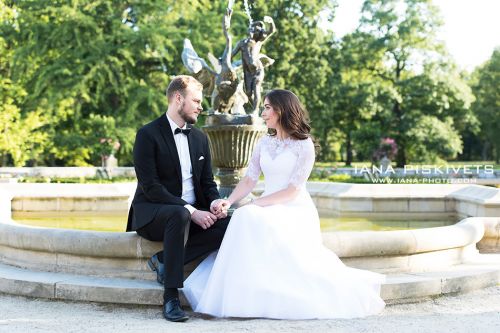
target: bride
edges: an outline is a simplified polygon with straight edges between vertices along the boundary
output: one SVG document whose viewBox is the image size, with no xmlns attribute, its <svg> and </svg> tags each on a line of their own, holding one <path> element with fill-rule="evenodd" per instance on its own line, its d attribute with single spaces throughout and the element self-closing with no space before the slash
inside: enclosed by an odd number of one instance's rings
<svg viewBox="0 0 500 333">
<path fill-rule="evenodd" d="M 262 196 L 235 210 L 219 251 L 208 256 L 185 281 L 183 291 L 194 311 L 220 317 L 256 317 L 281 319 L 348 318 L 377 314 L 383 310 L 385 303 L 380 297 L 380 286 L 385 280 L 384 276 L 376 273 L 347 267 L 340 260 L 337 255 L 322 245 L 318 213 L 305 187 L 314 163 L 315 152 L 306 113 L 297 96 L 288 90 L 274 90 L 266 95 L 262 115 L 268 128 L 273 129 L 273 134 L 264 137 L 256 144 L 246 175 L 240 182 L 227 200 L 220 199 L 213 207 L 214 213 L 226 210 L 234 203 L 242 199 L 252 191 L 262 172 L 265 178 L 265 189 Z"/>
</svg>

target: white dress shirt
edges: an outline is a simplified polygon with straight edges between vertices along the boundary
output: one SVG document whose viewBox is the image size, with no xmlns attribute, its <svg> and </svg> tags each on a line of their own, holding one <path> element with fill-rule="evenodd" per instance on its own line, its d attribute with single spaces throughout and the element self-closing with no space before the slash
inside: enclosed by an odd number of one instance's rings
<svg viewBox="0 0 500 333">
<path fill-rule="evenodd" d="M 170 124 L 178 154 L 181 168 L 182 178 L 182 199 L 188 203 L 185 207 L 189 210 L 191 214 L 196 210 L 192 205 L 195 203 L 196 199 L 194 188 L 192 173 L 192 167 L 191 163 L 189 147 L 188 143 L 188 139 L 186 135 L 181 133 L 175 134 L 174 132 L 179 126 L 166 114 L 167 118 Z M 181 129 L 187 129 L 187 123 L 186 123 Z"/>
</svg>

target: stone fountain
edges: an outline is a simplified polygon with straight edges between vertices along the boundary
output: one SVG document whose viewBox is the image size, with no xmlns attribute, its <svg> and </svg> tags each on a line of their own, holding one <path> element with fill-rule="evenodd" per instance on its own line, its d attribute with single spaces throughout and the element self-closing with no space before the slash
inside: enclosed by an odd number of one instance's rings
<svg viewBox="0 0 500 333">
<path fill-rule="evenodd" d="M 204 94 L 211 97 L 211 107 L 203 131 L 208 134 L 213 165 L 219 169 L 216 175 L 220 181 L 220 186 L 219 190 L 222 197 L 228 197 L 238 182 L 243 176 L 256 143 L 267 131 L 265 124 L 258 114 L 261 102 L 262 86 L 264 75 L 264 69 L 272 64 L 274 60 L 261 53 L 262 44 L 277 30 L 271 17 L 267 16 L 261 21 L 253 21 L 246 3 L 246 11 L 250 21 L 247 37 L 241 40 L 232 49 L 232 37 L 229 31 L 232 12 L 232 2 L 230 1 L 222 22 L 222 29 L 227 42 L 222 56 L 218 59 L 209 53 L 208 57 L 212 67 L 202 58 L 198 56 L 189 40 L 185 39 L 182 57 L 183 63 L 190 73 L 204 85 Z M 232 62 L 233 57 L 241 53 L 241 60 Z"/>
</svg>

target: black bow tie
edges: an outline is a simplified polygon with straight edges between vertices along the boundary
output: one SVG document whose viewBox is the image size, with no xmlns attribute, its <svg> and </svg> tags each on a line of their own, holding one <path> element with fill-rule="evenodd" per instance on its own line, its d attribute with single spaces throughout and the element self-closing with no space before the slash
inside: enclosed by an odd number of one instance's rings
<svg viewBox="0 0 500 333">
<path fill-rule="evenodd" d="M 174 134 L 178 134 L 181 133 L 187 136 L 187 134 L 188 136 L 191 130 L 190 128 L 183 129 L 179 128 L 177 128 L 174 130 Z"/>
</svg>

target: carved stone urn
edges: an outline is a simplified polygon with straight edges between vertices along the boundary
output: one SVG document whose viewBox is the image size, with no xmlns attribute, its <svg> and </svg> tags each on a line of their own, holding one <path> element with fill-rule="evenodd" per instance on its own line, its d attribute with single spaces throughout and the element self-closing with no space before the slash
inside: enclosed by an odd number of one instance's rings
<svg viewBox="0 0 500 333">
<path fill-rule="evenodd" d="M 212 156 L 212 166 L 219 168 L 215 176 L 219 178 L 220 182 L 219 191 L 222 198 L 228 197 L 239 181 L 245 174 L 254 148 L 259 139 L 267 132 L 267 128 L 260 117 L 251 115 L 242 115 L 220 114 L 215 113 L 208 116 L 205 125 L 201 129 L 208 135 L 210 148 Z"/>
</svg>

